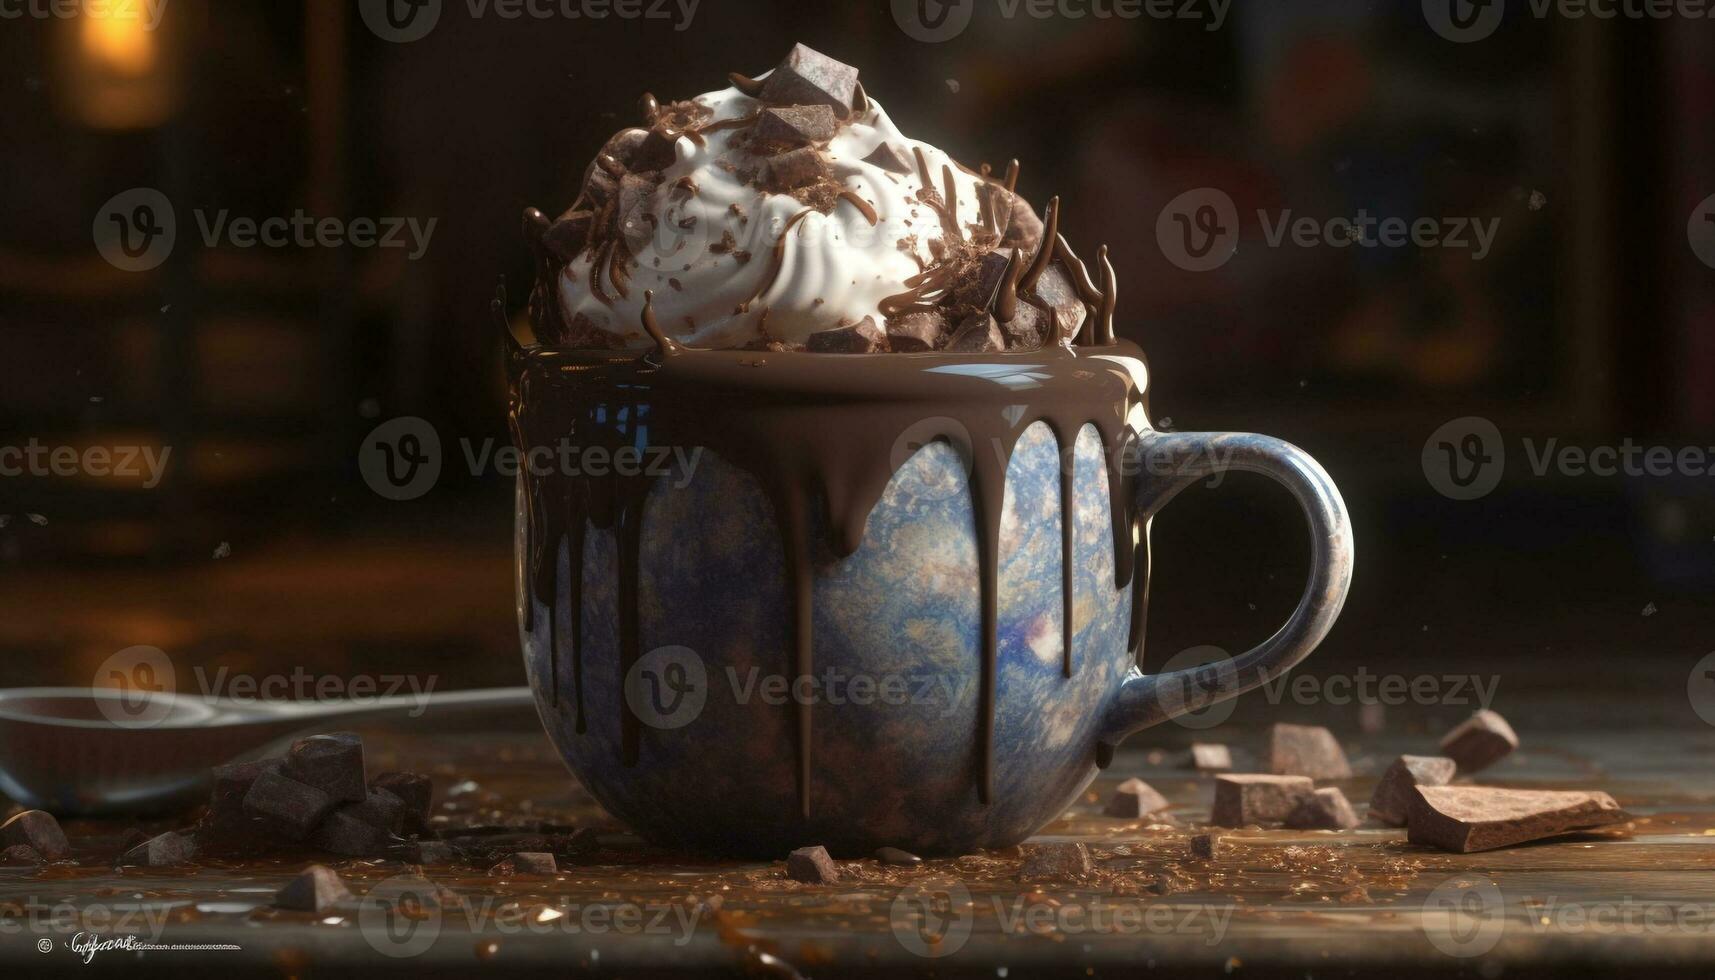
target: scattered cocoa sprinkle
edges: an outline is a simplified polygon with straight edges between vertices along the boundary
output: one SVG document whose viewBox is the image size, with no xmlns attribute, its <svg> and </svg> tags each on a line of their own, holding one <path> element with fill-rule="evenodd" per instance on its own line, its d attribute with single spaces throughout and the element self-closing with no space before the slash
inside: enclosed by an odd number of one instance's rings
<svg viewBox="0 0 1715 980">
<path fill-rule="evenodd" d="M 683 286 L 680 280 L 674 277 L 670 277 L 667 282 L 672 289 L 682 291 Z"/>
<path fill-rule="evenodd" d="M 708 250 L 716 254 L 725 254 L 734 253 L 737 249 L 737 242 L 730 230 L 723 230 L 721 239 L 717 242 L 712 243 L 708 246 Z"/>
<path fill-rule="evenodd" d="M 741 265 L 748 263 L 752 257 L 752 253 L 747 250 L 736 250 L 732 252 L 733 258 Z"/>
<path fill-rule="evenodd" d="M 816 306 L 823 305 L 825 301 L 822 297 L 815 297 L 812 302 L 812 306 Z"/>
<path fill-rule="evenodd" d="M 728 213 L 743 220 L 746 217 L 745 210 L 736 202 L 729 205 Z"/>
</svg>

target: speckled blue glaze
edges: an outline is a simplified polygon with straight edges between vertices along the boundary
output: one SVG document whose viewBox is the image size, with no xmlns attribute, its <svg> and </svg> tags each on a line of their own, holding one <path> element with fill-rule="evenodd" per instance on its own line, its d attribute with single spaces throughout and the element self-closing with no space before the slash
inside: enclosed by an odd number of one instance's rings
<svg viewBox="0 0 1715 980">
<path fill-rule="evenodd" d="M 792 676 L 784 560 L 770 505 L 750 474 L 706 452 L 690 470 L 658 481 L 645 506 L 642 532 L 641 651 L 679 645 L 693 650 L 707 686 L 703 708 L 679 728 L 643 726 L 637 765 L 621 762 L 621 721 L 625 695 L 620 665 L 616 539 L 611 531 L 590 529 L 583 555 L 582 697 L 587 730 L 576 731 L 572 670 L 550 670 L 549 616 L 537 603 L 531 631 L 521 630 L 525 662 L 545 728 L 580 780 L 612 814 L 654 842 L 700 851 L 776 857 L 795 847 L 821 843 L 837 854 L 860 855 L 889 844 L 924 854 L 952 854 L 1015 844 L 1061 813 L 1095 776 L 1097 745 L 1165 717 L 1152 681 L 1136 672 L 1126 646 L 1132 586 L 1116 588 L 1108 481 L 1099 435 L 1087 426 L 1077 440 L 1075 459 L 1075 635 L 1072 677 L 1062 673 L 1061 508 L 1056 439 L 1039 423 L 1022 434 L 1008 468 L 1000 539 L 995 799 L 980 802 L 980 623 L 975 518 L 964 465 L 946 443 L 925 445 L 897 472 L 870 516 L 861 548 L 845 559 L 834 558 L 822 527 L 814 528 L 814 673 L 905 684 L 904 703 L 832 703 L 825 691 L 814 705 L 808 818 L 801 817 L 795 793 L 795 706 L 763 699 L 751 678 Z M 1338 610 L 1350 569 L 1350 533 L 1329 483 L 1339 527 L 1329 529 L 1312 513 L 1313 541 L 1331 542 L 1341 561 L 1319 561 L 1337 581 L 1313 583 L 1299 612 L 1315 619 L 1276 634 L 1291 650 L 1252 650 L 1215 678 L 1197 677 L 1212 698 L 1229 696 L 1296 662 L 1322 637 Z M 1148 515 L 1200 474 L 1189 467 L 1142 494 Z M 518 526 L 520 624 L 529 593 L 524 587 L 525 523 L 520 503 Z M 573 556 L 562 553 L 560 602 L 567 603 L 566 574 Z"/>
</svg>

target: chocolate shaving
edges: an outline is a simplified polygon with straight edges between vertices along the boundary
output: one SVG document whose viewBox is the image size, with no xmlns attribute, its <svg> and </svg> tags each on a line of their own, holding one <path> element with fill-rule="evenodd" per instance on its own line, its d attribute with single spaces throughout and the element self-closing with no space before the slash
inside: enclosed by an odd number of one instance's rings
<svg viewBox="0 0 1715 980">
<path fill-rule="evenodd" d="M 933 192 L 933 184 L 926 158 L 920 146 L 913 146 L 912 150 L 918 170 L 920 182 L 923 190 Z"/>
<path fill-rule="evenodd" d="M 874 208 L 854 191 L 848 188 L 840 190 L 838 198 L 848 201 L 862 214 L 870 226 L 874 227 L 878 221 L 878 215 Z"/>
<path fill-rule="evenodd" d="M 744 95 L 754 98 L 758 97 L 763 87 L 763 82 L 749 77 L 737 72 L 729 72 L 728 77 L 730 84 Z"/>
</svg>

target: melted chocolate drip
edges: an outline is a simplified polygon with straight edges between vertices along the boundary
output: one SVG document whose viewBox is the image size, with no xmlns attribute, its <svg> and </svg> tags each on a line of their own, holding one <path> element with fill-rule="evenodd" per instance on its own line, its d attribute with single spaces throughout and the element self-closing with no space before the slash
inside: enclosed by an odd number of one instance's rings
<svg viewBox="0 0 1715 980">
<path fill-rule="evenodd" d="M 1122 367 L 1059 346 L 1036 351 L 979 355 L 925 354 L 904 361 L 892 355 L 782 354 L 759 360 L 747 352 L 687 349 L 672 342 L 656 322 L 647 292 L 642 324 L 658 347 L 643 358 L 541 347 L 512 351 L 509 417 L 515 440 L 524 452 L 572 438 L 585 446 L 702 446 L 754 475 L 774 509 L 788 584 L 792 649 L 787 667 L 800 679 L 814 673 L 810 528 L 817 513 L 824 516 L 834 554 L 848 557 L 860 547 L 869 515 L 893 475 L 890 450 L 898 434 L 927 417 L 954 419 L 938 437 L 953 443 L 972 464 L 971 489 L 977 534 L 981 619 L 981 702 L 976 780 L 980 800 L 993 801 L 999 539 L 1006 470 L 1019 436 L 1037 420 L 1047 423 L 1061 448 L 1065 675 L 1074 671 L 1071 578 L 1074 512 L 1070 451 L 1085 424 L 1096 427 L 1106 453 L 1116 550 L 1116 587 L 1133 582 L 1136 557 L 1131 483 L 1119 466 L 1131 437 L 1125 418 L 1145 398 Z M 569 551 L 570 653 L 578 732 L 585 731 L 582 683 L 581 605 L 585 528 L 612 528 L 619 542 L 620 672 L 623 677 L 640 658 L 641 521 L 649 476 L 530 474 L 525 478 L 529 594 L 551 611 L 550 682 L 557 700 L 562 656 L 559 559 L 562 547 Z M 794 705 L 796 794 L 802 815 L 810 814 L 812 711 L 807 703 Z M 636 765 L 644 733 L 629 708 L 620 709 L 622 763 Z M 1030 391 L 1024 395 L 1003 379 L 1028 368 Z M 1134 590 L 1134 617 L 1146 583 L 1139 577 Z M 1119 344 L 1117 354 L 1141 356 L 1131 345 Z M 527 603 L 525 629 L 533 629 L 533 614 Z M 971 369 L 1004 365 L 1004 373 Z M 1029 412 L 1015 411 L 1028 398 Z"/>
</svg>

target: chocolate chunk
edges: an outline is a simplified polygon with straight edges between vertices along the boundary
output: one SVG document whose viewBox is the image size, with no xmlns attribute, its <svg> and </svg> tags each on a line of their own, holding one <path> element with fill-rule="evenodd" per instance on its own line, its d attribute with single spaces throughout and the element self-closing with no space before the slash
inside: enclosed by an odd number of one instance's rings
<svg viewBox="0 0 1715 980">
<path fill-rule="evenodd" d="M 1006 271 L 1013 249 L 1007 248 L 997 248 L 981 255 L 973 265 L 966 270 L 954 292 L 954 303 L 986 310 L 992 305 Z"/>
<path fill-rule="evenodd" d="M 1088 312 L 1076 289 L 1057 262 L 1049 264 L 1035 284 L 1034 299 L 1050 313 L 1059 338 L 1073 339 L 1081 328 Z"/>
<path fill-rule="evenodd" d="M 446 842 L 438 840 L 421 840 L 410 845 L 410 858 L 414 863 L 426 865 L 450 865 L 458 863 L 458 856 L 456 850 Z"/>
<path fill-rule="evenodd" d="M 198 854 L 197 842 L 189 835 L 178 832 L 166 832 L 127 850 L 120 859 L 120 864 L 158 867 L 180 865 L 190 863 Z"/>
<path fill-rule="evenodd" d="M 68 857 L 70 850 L 69 844 L 58 822 L 50 813 L 40 810 L 25 810 L 9 818 L 0 827 L 0 846 L 24 845 L 31 848 L 47 861 L 56 861 Z"/>
<path fill-rule="evenodd" d="M 1416 786 L 1442 786 L 1450 782 L 1456 771 L 1456 764 L 1451 758 L 1405 755 L 1396 759 L 1383 774 L 1376 786 L 1369 805 L 1368 816 L 1390 826 L 1404 826 L 1411 802 L 1417 795 L 1415 791 Z"/>
<path fill-rule="evenodd" d="M 265 831 L 290 840 L 303 840 L 337 804 L 336 800 L 324 791 L 275 772 L 264 772 L 255 781 L 243 800 L 243 813 L 260 823 Z"/>
<path fill-rule="evenodd" d="M 1001 321 L 1001 326 L 1008 338 L 1009 349 L 1033 350 L 1043 347 L 1047 342 L 1047 330 L 1050 324 L 1049 316 L 1033 304 L 1026 302 L 1018 302 L 1015 307 L 1015 316 L 1010 320 Z"/>
<path fill-rule="evenodd" d="M 387 791 L 403 803 L 403 833 L 420 834 L 427 831 L 427 823 L 432 805 L 433 785 L 430 777 L 410 772 L 389 772 L 378 775 L 370 783 L 371 789 Z"/>
<path fill-rule="evenodd" d="M 818 104 L 831 106 L 842 119 L 850 116 L 858 74 L 858 69 L 837 61 L 800 43 L 794 46 L 784 61 L 766 77 L 759 94 L 762 101 L 777 105 L 805 105 Z"/>
<path fill-rule="evenodd" d="M 567 211 L 547 229 L 542 238 L 543 247 L 560 263 L 570 262 L 583 250 L 589 239 L 594 220 L 594 214 L 588 210 Z"/>
<path fill-rule="evenodd" d="M 1005 349 L 1005 338 L 991 313 L 979 312 L 969 316 L 961 323 L 949 342 L 946 350 L 965 353 L 979 353 L 1000 351 Z"/>
<path fill-rule="evenodd" d="M 626 162 L 630 171 L 659 171 L 672 165 L 677 159 L 676 145 L 678 140 L 678 134 L 659 128 L 648 130 L 638 145 L 634 153 Z"/>
<path fill-rule="evenodd" d="M 281 773 L 284 760 L 272 758 L 215 766 L 211 771 L 213 785 L 209 806 L 210 813 L 225 816 L 241 815 L 243 799 L 259 776 L 266 772 Z"/>
<path fill-rule="evenodd" d="M 592 164 L 591 168 L 586 174 L 583 190 L 589 201 L 592 208 L 598 210 L 617 194 L 619 187 L 618 179 Z"/>
<path fill-rule="evenodd" d="M 1074 842 L 1058 842 L 1037 845 L 1029 849 L 1020 876 L 1025 877 L 1073 877 L 1087 874 L 1093 869 L 1086 844 Z"/>
<path fill-rule="evenodd" d="M 1440 744 L 1442 755 L 1454 759 L 1460 773 L 1472 773 L 1488 767 L 1515 750 L 1519 743 L 1514 731 L 1502 716 L 1492 710 L 1482 709 L 1444 736 Z"/>
<path fill-rule="evenodd" d="M 9 867 L 28 867 L 42 864 L 43 860 L 40 854 L 32 847 L 22 844 L 18 844 L 5 847 L 0 853 L 0 866 Z"/>
<path fill-rule="evenodd" d="M 919 856 L 895 847 L 884 846 L 878 849 L 875 854 L 876 859 L 885 865 L 911 867 L 921 865 L 922 860 Z"/>
<path fill-rule="evenodd" d="M 350 804 L 339 808 L 328 815 L 314 828 L 309 838 L 311 844 L 318 849 L 335 854 L 352 857 L 378 857 L 385 853 L 389 840 L 389 832 L 370 821 L 369 815 L 360 812 L 364 804 Z"/>
<path fill-rule="evenodd" d="M 1220 853 L 1220 837 L 1209 834 L 1202 834 L 1191 837 L 1189 844 L 1189 850 L 1192 858 L 1207 860 L 1215 858 Z"/>
<path fill-rule="evenodd" d="M 938 348 L 946 337 L 948 326 L 946 318 L 939 311 L 918 311 L 890 318 L 887 327 L 888 338 L 892 352 L 907 353 L 928 351 Z"/>
<path fill-rule="evenodd" d="M 759 112 L 753 132 L 755 141 L 760 144 L 782 148 L 795 147 L 829 141 L 836 133 L 837 123 L 832 107 L 824 105 L 797 105 L 764 108 Z"/>
<path fill-rule="evenodd" d="M 767 164 L 769 185 L 778 190 L 791 190 L 817 182 L 827 176 L 827 166 L 819 153 L 814 147 L 803 147 L 770 157 Z"/>
<path fill-rule="evenodd" d="M 556 874 L 558 870 L 557 863 L 553 854 L 545 852 L 517 852 L 507 857 L 490 869 L 490 876 L 543 876 Z"/>
<path fill-rule="evenodd" d="M 914 166 L 901 152 L 890 143 L 883 141 L 876 146 L 869 155 L 863 158 L 864 162 L 891 172 L 905 174 L 913 172 Z"/>
<path fill-rule="evenodd" d="M 1115 790 L 1104 811 L 1107 816 L 1133 820 L 1145 817 L 1168 808 L 1169 803 L 1161 794 L 1141 779 L 1133 778 L 1124 781 Z"/>
<path fill-rule="evenodd" d="M 1360 822 L 1348 800 L 1340 789 L 1329 787 L 1315 790 L 1312 795 L 1302 800 L 1285 818 L 1285 826 L 1292 829 L 1320 829 L 1347 830 L 1356 827 Z"/>
<path fill-rule="evenodd" d="M 856 324 L 813 333 L 807 339 L 808 351 L 820 353 L 872 353 L 882 350 L 887 338 L 871 317 L 866 316 Z"/>
<path fill-rule="evenodd" d="M 599 153 L 609 156 L 618 161 L 629 169 L 634 167 L 634 157 L 650 134 L 649 130 L 631 126 L 616 133 L 604 144 Z"/>
<path fill-rule="evenodd" d="M 1004 206 L 1009 209 L 1002 234 L 1002 243 L 1008 246 L 1022 247 L 1034 251 L 1041 241 L 1044 230 L 1042 219 L 1022 196 L 1015 193 L 1004 194 L 997 193 L 994 198 L 997 210 Z"/>
<path fill-rule="evenodd" d="M 1620 808 L 1608 793 L 1593 791 L 1540 791 L 1468 786 L 1419 786 L 1408 813 L 1408 838 L 1412 843 L 1424 844 L 1459 853 L 1482 851 L 1630 820 L 1631 816 Z"/>
<path fill-rule="evenodd" d="M 1233 766 L 1230 750 L 1226 745 L 1211 743 L 1193 743 L 1190 747 L 1187 764 L 1189 768 L 1205 772 L 1222 772 L 1231 770 Z"/>
<path fill-rule="evenodd" d="M 786 873 L 789 878 L 802 882 L 816 884 L 827 884 L 836 882 L 840 876 L 838 868 L 824 847 L 818 845 L 797 849 L 790 852 L 786 864 Z"/>
<path fill-rule="evenodd" d="M 1271 773 L 1279 775 L 1299 775 L 1321 780 L 1350 778 L 1352 773 L 1342 748 L 1331 733 L 1324 727 L 1276 724 L 1270 730 L 1267 767 Z"/>
<path fill-rule="evenodd" d="M 362 744 L 358 736 L 351 733 L 335 733 L 308 737 L 295 741 L 286 755 L 284 772 L 294 780 L 320 790 L 337 802 L 363 802 L 367 793 Z"/>
<path fill-rule="evenodd" d="M 1247 774 L 1229 774 L 1216 777 L 1215 794 L 1211 822 L 1219 826 L 1232 827 L 1283 821 L 1301 801 L 1313 794 L 1313 780 L 1303 776 Z"/>
<path fill-rule="evenodd" d="M 390 834 L 402 834 L 406 807 L 400 799 L 389 791 L 371 788 L 363 803 L 349 805 L 343 809 L 349 810 L 355 816 Z"/>
<path fill-rule="evenodd" d="M 339 903 L 351 901 L 353 897 L 338 875 L 331 869 L 319 864 L 313 864 L 304 869 L 299 875 L 277 892 L 273 904 L 277 909 L 321 913 L 329 910 Z"/>
</svg>

